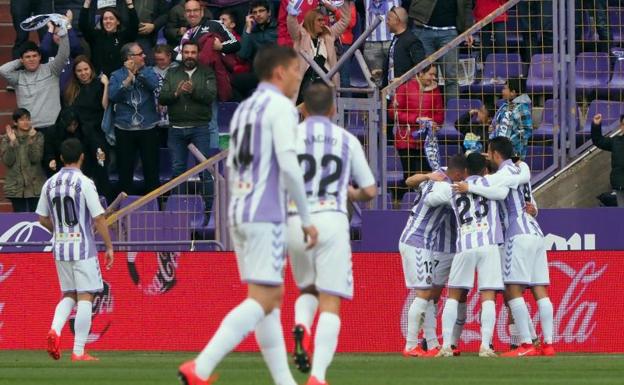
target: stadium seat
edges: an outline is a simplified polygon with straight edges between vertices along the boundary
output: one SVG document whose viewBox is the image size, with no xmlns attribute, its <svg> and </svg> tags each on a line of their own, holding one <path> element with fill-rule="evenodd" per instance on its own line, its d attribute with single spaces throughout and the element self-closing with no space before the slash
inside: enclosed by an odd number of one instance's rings
<svg viewBox="0 0 624 385">
<path fill-rule="evenodd" d="M 456 140 L 460 137 L 460 133 L 455 127 L 455 123 L 460 116 L 472 109 L 477 109 L 481 107 L 482 103 L 479 99 L 470 99 L 452 98 L 447 101 L 447 105 L 445 111 L 445 118 L 443 127 L 438 131 L 437 135 L 439 139 Z"/>
<path fill-rule="evenodd" d="M 387 146 L 387 168 L 386 166 L 387 174 L 387 186 L 398 186 L 402 184 L 404 178 L 402 165 L 400 159 L 396 150 L 393 146 Z"/>
<path fill-rule="evenodd" d="M 218 128 L 220 133 L 229 133 L 229 125 L 233 115 L 239 103 L 235 102 L 220 102 L 218 106 L 218 118 L 217 116 L 218 124 Z"/>
<path fill-rule="evenodd" d="M 624 91 L 624 60 L 617 60 L 613 68 L 613 72 L 610 80 L 607 87 L 607 92 L 609 95 L 620 96 Z M 604 92 L 601 93 L 604 94 Z"/>
<path fill-rule="evenodd" d="M 421 195 L 419 192 L 412 191 L 408 191 L 402 198 L 399 208 L 401 210 L 409 210 L 412 208 L 414 201 L 417 197 Z"/>
<path fill-rule="evenodd" d="M 205 203 L 201 196 L 197 195 L 179 195 L 175 194 L 168 197 L 165 206 L 165 211 L 175 214 L 182 213 L 187 213 L 189 216 L 189 224 L 191 229 L 196 230 L 206 228 L 206 222 Z"/>
<path fill-rule="evenodd" d="M 527 155 L 525 161 L 529 166 L 533 174 L 536 174 L 546 169 L 552 165 L 554 160 L 553 157 L 553 150 L 552 146 L 547 145 L 545 146 L 529 146 L 527 150 Z"/>
<path fill-rule="evenodd" d="M 136 209 L 135 212 L 152 212 L 159 211 L 157 199 L 153 199 L 142 206 Z M 132 203 L 138 200 L 142 196 L 130 195 L 120 203 L 120 208 L 128 207 Z"/>
<path fill-rule="evenodd" d="M 507 45 L 516 46 L 524 41 L 522 34 L 519 34 L 521 30 L 518 23 L 518 16 L 516 11 L 512 8 L 507 12 L 508 18 L 506 24 L 506 28 L 505 37 Z"/>
<path fill-rule="evenodd" d="M 505 80 L 510 78 L 523 77 L 526 75 L 526 70 L 519 54 L 513 53 L 506 54 L 502 53 L 494 53 L 488 55 L 483 65 L 482 78 L 479 83 L 470 86 L 470 92 L 480 94 L 490 94 L 494 93 L 499 94 L 503 87 Z"/>
<path fill-rule="evenodd" d="M 539 127 L 533 131 L 532 137 L 531 139 L 535 141 L 548 141 L 553 140 L 554 114 L 554 99 L 549 99 L 545 101 L 543 110 L 542 117 Z"/>
<path fill-rule="evenodd" d="M 552 94 L 554 81 L 553 72 L 554 67 L 552 54 L 535 54 L 531 59 L 527 78 L 526 87 L 528 92 L 534 94 Z"/>
<path fill-rule="evenodd" d="M 350 76 L 350 86 L 354 88 L 364 88 L 368 87 L 368 84 L 362 70 L 359 65 L 357 60 L 353 56 L 350 61 L 344 65 L 348 67 Z"/>
<path fill-rule="evenodd" d="M 575 82 L 577 91 L 579 91 L 583 94 L 592 94 L 598 89 L 605 89 L 609 83 L 610 69 L 610 63 L 608 54 L 601 52 L 583 52 L 578 55 L 576 61 Z"/>
</svg>

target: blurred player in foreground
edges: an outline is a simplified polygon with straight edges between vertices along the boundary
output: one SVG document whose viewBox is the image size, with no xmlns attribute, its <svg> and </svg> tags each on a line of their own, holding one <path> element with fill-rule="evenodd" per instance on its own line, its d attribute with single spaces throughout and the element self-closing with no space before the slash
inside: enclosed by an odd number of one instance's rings
<svg viewBox="0 0 624 385">
<path fill-rule="evenodd" d="M 107 271 L 113 264 L 113 248 L 104 214 L 94 182 L 83 174 L 80 169 L 84 161 L 83 149 L 79 140 L 74 138 L 65 140 L 61 146 L 61 158 L 65 166 L 61 170 L 46 181 L 43 187 L 36 211 L 39 216 L 39 222 L 52 233 L 53 251 L 61 290 L 64 296 L 56 307 L 51 328 L 47 337 L 47 351 L 55 361 L 61 358 L 60 341 L 61 332 L 73 308 L 77 305 L 74 328 L 75 332 L 72 361 L 94 361 L 98 359 L 86 353 L 84 349 L 91 326 L 92 302 L 95 294 L 104 288 L 96 248 L 93 225 L 104 241 L 106 249 L 105 255 Z"/>
</svg>

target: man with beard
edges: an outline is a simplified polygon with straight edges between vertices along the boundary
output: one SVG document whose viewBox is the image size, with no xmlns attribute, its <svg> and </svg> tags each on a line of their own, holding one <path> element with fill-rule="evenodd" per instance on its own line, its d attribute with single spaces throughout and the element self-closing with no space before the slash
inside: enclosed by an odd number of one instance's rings
<svg viewBox="0 0 624 385">
<path fill-rule="evenodd" d="M 199 48 L 197 43 L 188 40 L 182 47 L 182 65 L 169 70 L 165 78 L 159 101 L 160 105 L 168 106 L 168 110 L 170 126 L 168 134 L 168 147 L 171 153 L 173 178 L 185 172 L 188 155 L 187 145 L 192 143 L 208 158 L 210 149 L 218 147 L 218 133 L 208 127 L 212 117 L 212 106 L 216 101 L 216 80 L 214 72 L 211 68 L 198 65 Z M 203 195 L 212 197 L 212 179 L 208 173 L 204 172 L 201 176 L 203 183 Z"/>
</svg>

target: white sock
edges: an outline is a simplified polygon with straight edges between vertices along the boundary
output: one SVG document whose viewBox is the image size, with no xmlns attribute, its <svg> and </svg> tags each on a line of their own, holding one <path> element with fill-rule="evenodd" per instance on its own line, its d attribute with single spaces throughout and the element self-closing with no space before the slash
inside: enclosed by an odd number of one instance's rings
<svg viewBox="0 0 624 385">
<path fill-rule="evenodd" d="M 517 346 L 521 345 L 521 338 L 517 328 L 516 327 L 514 323 L 510 323 L 508 326 L 509 333 L 510 337 L 510 344 Z"/>
<path fill-rule="evenodd" d="M 63 328 L 71 312 L 76 304 L 76 301 L 72 298 L 68 297 L 64 297 L 57 305 L 55 311 L 53 320 L 51 328 L 60 336 Z"/>
<path fill-rule="evenodd" d="M 518 297 L 508 301 L 508 305 L 511 312 L 514 320 L 514 324 L 520 338 L 520 343 L 531 343 L 531 337 L 528 324 L 530 321 L 530 319 L 527 306 L 523 297 Z"/>
<path fill-rule="evenodd" d="M 316 312 L 318 308 L 319 302 L 316 296 L 309 294 L 301 294 L 297 299 L 295 303 L 295 325 L 301 324 L 306 328 L 308 333 L 310 333 Z"/>
<path fill-rule="evenodd" d="M 281 315 L 280 309 L 274 309 L 271 313 L 264 318 L 255 328 L 255 337 L 275 384 L 278 385 L 297 385 L 289 368 L 280 315 Z"/>
<path fill-rule="evenodd" d="M 490 348 L 491 343 L 494 329 L 496 313 L 495 310 L 495 303 L 491 299 L 486 301 L 482 302 L 481 309 L 481 336 L 482 334 L 481 348 Z"/>
<path fill-rule="evenodd" d="M 458 318 L 458 301 L 449 297 L 446 301 L 443 311 L 442 318 L 443 347 L 450 348 L 452 341 L 454 329 L 456 322 Z"/>
<path fill-rule="evenodd" d="M 528 323 L 527 323 L 529 331 L 530 336 L 532 341 L 537 339 L 538 338 L 535 328 L 535 326 L 529 314 L 528 321 Z"/>
<path fill-rule="evenodd" d="M 210 376 L 217 364 L 247 336 L 265 316 L 264 310 L 258 302 L 249 298 L 242 302 L 228 313 L 222 321 L 218 329 L 204 349 L 195 360 L 196 366 L 196 373 L 199 378 L 206 381 Z"/>
<path fill-rule="evenodd" d="M 424 318 L 424 314 L 427 308 L 428 301 L 417 296 L 413 301 L 408 311 L 408 317 L 407 334 L 405 350 L 408 350 L 418 346 L 419 341 L 418 338 L 418 334 Z"/>
<path fill-rule="evenodd" d="M 456 322 L 453 326 L 452 334 L 451 345 L 458 347 L 459 343 L 466 319 L 467 305 L 464 301 L 463 303 L 458 303 Z"/>
<path fill-rule="evenodd" d="M 425 315 L 423 327 L 424 331 L 425 338 L 427 342 L 427 349 L 429 350 L 437 348 L 439 346 L 439 342 L 437 336 L 437 304 L 432 300 L 430 300 L 427 307 Z"/>
<path fill-rule="evenodd" d="M 332 360 L 337 346 L 341 323 L 339 316 L 328 312 L 324 312 L 320 314 L 315 334 L 314 347 L 315 348 L 313 356 L 311 374 L 313 376 L 321 382 L 325 382 L 326 371 Z"/>
<path fill-rule="evenodd" d="M 90 331 L 92 314 L 92 304 L 90 301 L 80 300 L 77 304 L 77 308 L 74 325 L 75 336 L 74 341 L 73 353 L 80 356 L 84 354 L 84 348 Z"/>
<path fill-rule="evenodd" d="M 544 343 L 549 344 L 553 344 L 553 306 L 548 296 L 537 301 L 538 309 L 539 309 L 540 321 L 543 335 Z"/>
</svg>

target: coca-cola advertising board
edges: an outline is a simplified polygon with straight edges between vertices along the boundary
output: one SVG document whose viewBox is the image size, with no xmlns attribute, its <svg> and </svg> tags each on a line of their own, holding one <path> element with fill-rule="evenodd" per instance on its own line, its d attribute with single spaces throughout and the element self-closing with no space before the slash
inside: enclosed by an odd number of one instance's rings
<svg viewBox="0 0 624 385">
<path fill-rule="evenodd" d="M 245 286 L 240 283 L 233 253 L 168 253 L 140 252 L 136 253 L 117 253 L 114 269 L 104 272 L 105 290 L 94 302 L 94 317 L 90 337 L 90 349 L 133 350 L 200 350 L 214 332 L 224 315 L 245 297 Z M 617 290 L 624 275 L 624 252 L 575 251 L 550 253 L 551 298 L 554 305 L 556 349 L 562 352 L 624 352 L 624 335 L 619 333 L 621 321 L 624 317 L 624 299 Z M 343 305 L 339 352 L 399 352 L 404 344 L 405 318 L 412 294 L 404 286 L 399 253 L 355 253 L 354 259 L 355 299 Z M 54 262 L 50 253 L 0 253 L 0 349 L 41 349 L 45 347 L 45 337 L 50 325 L 55 306 L 60 297 Z M 477 297 L 470 294 L 467 323 L 462 338 L 464 350 L 477 350 L 479 335 L 479 306 Z M 286 297 L 282 311 L 282 317 L 286 332 L 293 326 L 293 303 L 297 294 L 288 271 L 286 277 Z M 495 346 L 502 350 L 510 340 L 505 325 L 507 315 L 499 299 Z M 71 348 L 71 319 L 62 335 L 62 347 Z M 250 336 L 238 347 L 239 351 L 257 351 L 257 346 Z M 532 317 L 537 321 L 535 302 L 529 299 Z M 288 345 L 292 341 L 287 333 Z"/>
</svg>

